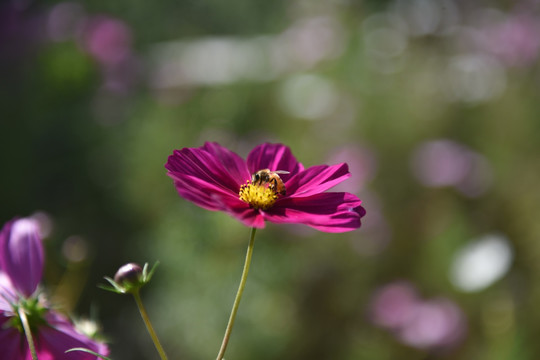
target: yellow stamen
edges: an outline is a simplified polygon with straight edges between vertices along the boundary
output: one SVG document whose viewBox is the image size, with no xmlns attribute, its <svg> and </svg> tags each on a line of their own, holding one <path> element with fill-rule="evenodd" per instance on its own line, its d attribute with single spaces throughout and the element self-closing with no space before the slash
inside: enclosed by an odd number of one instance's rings
<svg viewBox="0 0 540 360">
<path fill-rule="evenodd" d="M 249 204 L 251 208 L 266 210 L 272 207 L 278 197 L 275 191 L 264 185 L 256 185 L 252 183 L 248 180 L 245 184 L 240 187 L 239 198 L 243 201 Z"/>
</svg>

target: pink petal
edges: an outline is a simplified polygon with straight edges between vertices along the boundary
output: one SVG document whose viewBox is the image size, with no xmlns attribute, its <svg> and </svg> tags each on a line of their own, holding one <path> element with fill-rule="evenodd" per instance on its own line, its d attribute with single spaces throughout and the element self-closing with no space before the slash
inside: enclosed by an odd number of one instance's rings
<svg viewBox="0 0 540 360">
<path fill-rule="evenodd" d="M 88 353 L 76 351 L 67 353 L 64 351 L 77 347 L 85 348 L 103 355 L 108 355 L 108 348 L 104 345 L 93 340 L 77 331 L 73 325 L 69 321 L 58 314 L 51 312 L 47 318 L 47 321 L 50 326 L 43 326 L 39 328 L 39 332 L 36 343 L 38 359 L 43 360 L 96 360 L 96 357 Z"/>
<path fill-rule="evenodd" d="M 276 223 L 301 223 L 312 227 L 318 230 L 326 232 L 341 232 L 350 231 L 360 227 L 361 223 L 360 218 L 365 215 L 365 209 L 360 206 L 361 202 L 355 195 L 348 193 L 321 193 L 306 197 L 293 198 L 288 197 L 278 201 L 275 205 L 266 212 L 263 213 L 266 220 Z"/>
<path fill-rule="evenodd" d="M 0 314 L 4 312 L 11 312 L 13 303 L 17 302 L 18 298 L 17 289 L 15 289 L 11 280 L 7 274 L 0 270 Z"/>
<path fill-rule="evenodd" d="M 203 148 L 211 154 L 218 158 L 232 178 L 239 184 L 243 184 L 247 180 L 251 178 L 251 174 L 248 170 L 246 163 L 240 156 L 216 143 L 206 142 Z"/>
<path fill-rule="evenodd" d="M 7 223 L 2 230 L 0 234 L 0 269 L 5 272 L 16 289 L 26 296 L 30 296 L 36 289 L 41 280 L 44 262 L 44 255 L 39 228 L 39 224 L 34 220 L 29 218 L 22 218 L 13 220 Z"/>
<path fill-rule="evenodd" d="M 251 173 L 254 173 L 260 170 L 269 168 L 272 171 L 281 170 L 290 172 L 290 174 L 284 174 L 279 176 L 286 182 L 293 175 L 303 170 L 303 166 L 296 159 L 292 154 L 290 148 L 281 144 L 273 144 L 265 143 L 254 148 L 249 154 L 247 158 L 247 166 Z"/>
<path fill-rule="evenodd" d="M 238 156 L 216 144 L 207 143 L 204 147 L 208 147 L 210 151 L 205 148 L 184 148 L 180 150 L 175 150 L 164 166 L 169 170 L 168 175 L 173 178 L 183 175 L 191 175 L 223 189 L 227 189 L 234 193 L 238 192 L 240 185 L 250 178 L 250 174 L 242 160 Z"/>
<path fill-rule="evenodd" d="M 217 211 L 224 211 L 228 213 L 239 220 L 247 226 L 260 228 L 264 227 L 264 219 L 258 210 L 251 209 L 248 204 L 240 200 L 237 193 L 233 194 L 229 191 L 225 191 L 212 185 L 205 183 L 201 180 L 192 176 L 181 176 L 175 179 L 175 185 L 179 194 L 187 200 L 191 201 L 197 205 L 208 210 Z"/>
<path fill-rule="evenodd" d="M 321 193 L 340 183 L 350 177 L 347 163 L 344 163 L 330 166 L 326 165 L 320 165 L 311 167 L 299 173 L 288 181 L 286 184 L 287 194 L 292 197 L 302 196 L 303 197 Z"/>
<path fill-rule="evenodd" d="M 24 352 L 25 354 L 24 346 L 21 346 L 21 341 L 23 341 L 19 332 L 14 328 L 10 328 L 8 323 L 12 318 L 0 316 L 0 338 L 1 358 L 5 360 L 18 360 L 25 359 Z"/>
<path fill-rule="evenodd" d="M 191 175 L 180 175 L 176 176 L 173 176 L 175 186 L 180 196 L 184 197 L 185 199 L 193 202 L 199 206 L 209 210 L 223 210 L 241 201 L 238 197 L 238 192 L 234 193 L 229 190 L 207 182 L 201 179 Z"/>
<path fill-rule="evenodd" d="M 206 143 L 202 148 L 185 148 L 181 150 L 177 150 L 169 157 L 165 167 L 169 170 L 168 175 L 174 180 L 176 189 L 181 196 L 206 209 L 213 210 L 225 210 L 230 207 L 239 206 L 238 192 L 241 184 L 245 183 L 251 176 L 244 161 L 239 156 L 215 143 Z"/>
</svg>

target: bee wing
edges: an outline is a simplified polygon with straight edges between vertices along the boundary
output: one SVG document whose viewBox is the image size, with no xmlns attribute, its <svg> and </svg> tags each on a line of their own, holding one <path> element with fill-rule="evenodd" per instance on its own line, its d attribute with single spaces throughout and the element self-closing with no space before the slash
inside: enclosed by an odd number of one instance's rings
<svg viewBox="0 0 540 360">
<path fill-rule="evenodd" d="M 290 174 L 290 173 L 289 171 L 281 170 L 278 170 L 274 171 L 274 173 L 279 174 Z"/>
</svg>

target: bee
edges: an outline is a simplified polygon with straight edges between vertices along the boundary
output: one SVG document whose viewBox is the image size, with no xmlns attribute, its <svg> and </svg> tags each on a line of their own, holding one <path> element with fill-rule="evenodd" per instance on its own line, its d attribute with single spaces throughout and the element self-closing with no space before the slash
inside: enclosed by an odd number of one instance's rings
<svg viewBox="0 0 540 360">
<path fill-rule="evenodd" d="M 271 171 L 268 169 L 259 170 L 259 171 L 252 175 L 252 183 L 259 185 L 268 184 L 268 187 L 276 193 L 282 195 L 286 195 L 286 189 L 284 184 L 282 180 L 278 174 L 289 174 L 288 171 L 281 170 Z"/>
</svg>

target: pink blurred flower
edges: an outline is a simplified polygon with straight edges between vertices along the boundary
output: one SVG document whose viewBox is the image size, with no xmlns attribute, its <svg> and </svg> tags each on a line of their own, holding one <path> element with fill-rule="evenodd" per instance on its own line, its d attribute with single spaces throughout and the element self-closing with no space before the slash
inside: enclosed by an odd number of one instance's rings
<svg viewBox="0 0 540 360">
<path fill-rule="evenodd" d="M 496 23 L 484 30 L 484 35 L 482 44 L 485 49 L 497 56 L 509 66 L 525 66 L 533 64 L 537 61 L 540 53 L 540 39 L 538 35 L 540 32 L 540 19 L 526 14 L 516 14 L 510 16 L 503 21 Z"/>
<path fill-rule="evenodd" d="M 377 291 L 373 297 L 371 307 L 371 316 L 373 323 L 392 332 L 401 343 L 420 349 L 442 349 L 455 346 L 462 340 L 466 332 L 466 323 L 464 315 L 458 306 L 448 299 L 440 298 L 424 300 L 418 295 L 415 287 L 408 282 L 400 281 L 385 286 Z"/>
<path fill-rule="evenodd" d="M 418 302 L 414 308 L 413 308 L 407 323 L 399 331 L 398 337 L 406 344 L 419 348 L 440 348 L 456 344 L 462 339 L 465 332 L 465 324 L 464 317 L 461 311 L 454 303 L 447 299 L 440 298 Z"/>
<path fill-rule="evenodd" d="M 370 149 L 366 147 L 357 145 L 350 145 L 339 149 L 331 155 L 330 160 L 331 163 L 346 162 L 349 166 L 351 173 L 351 177 L 348 182 L 339 184 L 336 188 L 340 191 L 358 192 L 364 189 L 366 184 L 374 178 L 377 166 L 376 158 L 374 152 Z"/>
<path fill-rule="evenodd" d="M 480 154 L 459 143 L 445 139 L 438 139 L 423 143 L 417 147 L 412 156 L 411 161 L 411 167 L 414 174 L 423 185 L 431 187 L 441 187 L 450 186 L 454 187 L 464 194 L 473 197 L 478 196 L 485 192 L 491 184 L 491 168 L 487 160 Z"/>
<path fill-rule="evenodd" d="M 360 218 L 366 214 L 357 196 L 346 192 L 324 192 L 351 176 L 346 163 L 334 165 L 319 165 L 305 169 L 295 158 L 288 147 L 280 144 L 263 144 L 254 148 L 245 160 L 233 152 L 215 143 L 206 143 L 203 147 L 175 150 L 165 165 L 180 196 L 208 210 L 227 212 L 249 227 L 263 228 L 266 221 L 277 223 L 301 223 L 326 232 L 342 232 L 357 229 L 361 224 Z M 259 170 L 286 171 L 280 175 L 285 190 L 282 194 L 272 181 L 258 181 L 251 177 Z"/>
<path fill-rule="evenodd" d="M 123 95 L 136 85 L 138 81 L 140 73 L 140 63 L 132 48 L 133 37 L 131 28 L 123 21 L 119 19 L 107 16 L 96 16 L 89 19 L 83 30 L 81 40 L 81 45 L 99 64 L 102 72 L 103 82 L 103 88 L 110 99 L 110 94 L 116 94 Z M 121 100 L 113 96 L 110 102 L 111 106 L 104 112 L 109 112 L 119 111 L 119 105 L 123 104 Z M 102 112 L 102 109 L 97 109 L 98 112 Z M 111 122 L 107 120 L 102 122 Z"/>
<path fill-rule="evenodd" d="M 378 290 L 375 294 L 372 301 L 372 321 L 379 326 L 391 329 L 399 329 L 405 325 L 411 316 L 412 308 L 416 305 L 418 298 L 415 288 L 410 283 L 402 281 L 390 284 Z"/>
<path fill-rule="evenodd" d="M 109 17 L 102 16 L 94 19 L 89 22 L 86 28 L 83 40 L 83 46 L 97 61 L 106 66 L 112 66 L 123 62 L 131 56 L 132 34 L 130 28 L 121 20 Z"/>
<path fill-rule="evenodd" d="M 38 289 L 42 274 L 44 262 L 43 250 L 38 222 L 32 218 L 13 219 L 5 224 L 0 233 L 0 347 L 2 351 L 2 360 L 32 360 L 28 344 L 23 329 L 19 311 L 23 311 L 27 316 L 36 348 L 37 357 L 41 360 L 65 360 L 74 359 L 93 360 L 98 358 L 88 353 L 78 352 L 65 353 L 66 350 L 77 347 L 86 348 L 103 355 L 108 355 L 108 349 L 106 345 L 95 341 L 78 331 L 70 321 L 63 315 L 51 309 Z"/>
</svg>

